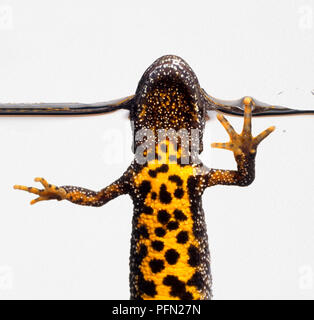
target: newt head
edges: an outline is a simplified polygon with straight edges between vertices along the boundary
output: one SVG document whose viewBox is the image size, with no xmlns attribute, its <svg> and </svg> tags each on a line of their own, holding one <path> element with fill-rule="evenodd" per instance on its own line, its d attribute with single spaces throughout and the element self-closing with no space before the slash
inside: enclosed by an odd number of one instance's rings
<svg viewBox="0 0 314 320">
<path fill-rule="evenodd" d="M 191 138 L 191 129 L 197 129 L 199 133 L 199 150 L 202 150 L 202 134 L 205 123 L 205 116 L 206 112 L 202 97 L 198 80 L 195 74 L 188 64 L 178 56 L 170 55 L 166 55 L 156 60 L 144 73 L 138 85 L 134 99 L 133 109 L 131 110 L 130 119 L 133 121 L 134 145 L 138 147 L 139 143 L 135 141 L 136 132 L 142 129 L 149 129 L 157 138 L 158 130 L 174 130 L 177 132 L 182 129 L 186 129 Z"/>
</svg>

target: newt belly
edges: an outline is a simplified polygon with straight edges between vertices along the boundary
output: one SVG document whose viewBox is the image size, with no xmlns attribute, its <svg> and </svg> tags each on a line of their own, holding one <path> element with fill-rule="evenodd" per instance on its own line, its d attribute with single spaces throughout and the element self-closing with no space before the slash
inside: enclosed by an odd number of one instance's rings
<svg viewBox="0 0 314 320">
<path fill-rule="evenodd" d="M 208 246 L 203 214 L 200 203 L 196 204 L 191 201 L 196 191 L 194 182 L 195 178 L 195 167 L 189 164 L 183 165 L 169 161 L 174 154 L 170 155 L 165 151 L 159 151 L 159 161 L 151 161 L 138 172 L 134 180 L 135 188 L 139 190 L 140 200 L 134 200 L 135 210 L 133 225 L 131 256 L 131 290 L 132 298 L 167 300 L 172 299 L 208 299 L 210 295 L 210 279 Z M 201 231 L 196 228 L 194 224 L 200 224 L 204 226 Z M 162 145 L 169 148 L 169 144 Z"/>
</svg>

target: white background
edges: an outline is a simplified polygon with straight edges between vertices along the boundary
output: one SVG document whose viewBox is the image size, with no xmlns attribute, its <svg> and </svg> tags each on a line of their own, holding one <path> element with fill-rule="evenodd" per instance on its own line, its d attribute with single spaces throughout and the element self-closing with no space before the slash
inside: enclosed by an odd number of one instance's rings
<svg viewBox="0 0 314 320">
<path fill-rule="evenodd" d="M 175 54 L 184 58 L 198 75 L 201 84 L 210 94 L 223 99 L 235 99 L 249 94 L 265 102 L 307 109 L 314 108 L 314 96 L 310 93 L 314 88 L 314 2 L 309 0 L 251 1 L 60 1 L 0 1 L 0 102 L 94 102 L 122 97 L 133 93 L 144 70 L 157 58 L 165 54 Z M 131 133 L 126 111 L 106 115 L 81 117 L 0 117 L 0 298 L 57 299 L 75 298 L 129 299 L 128 266 L 132 211 L 132 203 L 128 196 L 121 197 L 100 208 L 79 207 L 67 202 L 43 202 L 30 207 L 32 195 L 13 190 L 13 184 L 35 185 L 33 177 L 42 176 L 55 185 L 69 184 L 99 190 L 120 176 L 131 161 Z M 259 147 L 256 164 L 256 181 L 247 188 L 219 186 L 206 190 L 203 199 L 211 248 L 214 299 L 314 299 L 314 204 L 313 198 L 314 176 L 314 116 L 256 118 L 253 123 L 254 134 L 273 124 L 278 128 Z M 226 141 L 227 136 L 218 121 L 213 118 L 207 123 L 203 161 L 210 166 L 221 168 L 235 168 L 232 153 L 222 150 L 211 150 L 210 142 Z M 239 131 L 242 122 L 241 118 L 228 117 Z"/>
</svg>

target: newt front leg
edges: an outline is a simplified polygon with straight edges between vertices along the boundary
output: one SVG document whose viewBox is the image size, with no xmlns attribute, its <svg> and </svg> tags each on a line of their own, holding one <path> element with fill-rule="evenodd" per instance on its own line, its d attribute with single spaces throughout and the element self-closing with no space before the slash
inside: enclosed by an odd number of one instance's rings
<svg viewBox="0 0 314 320">
<path fill-rule="evenodd" d="M 262 132 L 254 138 L 251 133 L 252 99 L 248 97 L 243 100 L 245 106 L 244 115 L 244 121 L 242 133 L 238 134 L 227 120 L 220 114 L 217 115 L 218 120 L 220 121 L 230 136 L 230 141 L 226 143 L 213 143 L 211 147 L 225 149 L 233 151 L 236 162 L 237 162 L 238 170 L 228 170 L 212 169 L 205 175 L 205 186 L 207 187 L 219 184 L 245 186 L 249 185 L 255 179 L 255 159 L 257 148 L 260 142 L 266 138 L 275 128 L 274 126 L 270 127 Z"/>
<path fill-rule="evenodd" d="M 38 189 L 33 187 L 29 187 L 20 185 L 15 185 L 14 189 L 22 190 L 30 193 L 38 195 L 38 197 L 29 203 L 34 204 L 40 201 L 49 200 L 67 200 L 73 203 L 81 205 L 98 207 L 104 205 L 104 204 L 120 195 L 128 193 L 125 175 L 122 176 L 122 177 L 110 185 L 103 189 L 99 191 L 94 191 L 87 189 L 79 187 L 71 186 L 63 186 L 59 187 L 49 184 L 45 179 L 41 178 L 35 178 L 35 182 L 39 182 L 43 185 L 44 189 Z"/>
</svg>

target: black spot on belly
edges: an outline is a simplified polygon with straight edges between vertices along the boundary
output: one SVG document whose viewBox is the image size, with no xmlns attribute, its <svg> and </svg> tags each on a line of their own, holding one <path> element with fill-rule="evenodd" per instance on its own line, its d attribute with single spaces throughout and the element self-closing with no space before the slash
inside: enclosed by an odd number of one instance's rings
<svg viewBox="0 0 314 320">
<path fill-rule="evenodd" d="M 162 203 L 168 204 L 170 203 L 172 199 L 171 195 L 167 190 L 167 188 L 165 184 L 162 184 L 160 188 L 159 198 Z"/>
<path fill-rule="evenodd" d="M 182 186 L 183 182 L 183 180 L 177 175 L 172 175 L 167 178 L 171 181 L 176 183 L 178 187 L 179 186 Z"/>
<path fill-rule="evenodd" d="M 182 301 L 183 300 L 193 300 L 193 296 L 192 293 L 188 292 L 187 292 L 180 297 Z"/>
<path fill-rule="evenodd" d="M 142 182 L 139 187 L 139 190 L 143 197 L 146 198 L 147 194 L 150 192 L 151 188 L 151 183 L 149 181 L 145 180 L 143 181 Z"/>
<path fill-rule="evenodd" d="M 176 209 L 174 211 L 175 218 L 180 221 L 184 221 L 187 220 L 187 216 L 180 210 Z"/>
<path fill-rule="evenodd" d="M 166 164 L 162 164 L 159 168 L 155 169 L 159 172 L 165 173 L 168 172 L 169 168 L 170 167 Z"/>
<path fill-rule="evenodd" d="M 153 211 L 152 207 L 144 205 L 143 210 L 142 209 L 143 213 L 148 214 L 152 214 L 153 212 Z"/>
<path fill-rule="evenodd" d="M 163 284 L 171 287 L 170 294 L 171 295 L 174 297 L 178 297 L 183 300 L 191 300 L 193 299 L 193 295 L 189 292 L 186 291 L 186 287 L 184 282 L 179 280 L 178 277 L 170 275 L 167 275 L 163 280 Z"/>
<path fill-rule="evenodd" d="M 200 272 L 196 271 L 193 275 L 190 280 L 188 280 L 187 284 L 191 286 L 195 286 L 198 290 L 200 290 L 204 289 L 205 285 L 205 284 Z"/>
<path fill-rule="evenodd" d="M 158 251 L 162 251 L 164 247 L 164 243 L 162 241 L 156 240 L 154 241 L 152 241 L 152 246 L 154 250 Z"/>
<path fill-rule="evenodd" d="M 148 173 L 151 177 L 155 178 L 157 176 L 157 172 L 154 170 L 149 170 Z"/>
<path fill-rule="evenodd" d="M 188 234 L 188 232 L 184 231 L 180 231 L 177 235 L 177 242 L 181 244 L 185 244 L 188 240 L 189 239 Z"/>
<path fill-rule="evenodd" d="M 179 199 L 181 199 L 183 197 L 184 193 L 183 189 L 181 188 L 177 188 L 174 193 L 174 196 Z"/>
<path fill-rule="evenodd" d="M 149 263 L 149 265 L 153 273 L 157 273 L 161 271 L 165 268 L 164 265 L 164 261 L 159 259 L 152 259 Z"/>
<path fill-rule="evenodd" d="M 147 294 L 149 296 L 153 297 L 157 294 L 156 287 L 155 283 L 153 281 L 149 281 L 145 280 L 143 276 L 141 275 L 139 278 L 138 284 L 140 292 L 143 294 Z"/>
<path fill-rule="evenodd" d="M 142 244 L 140 246 L 138 255 L 140 260 L 142 261 L 147 255 L 148 250 L 146 245 Z"/>
<path fill-rule="evenodd" d="M 170 221 L 167 225 L 167 229 L 170 230 L 174 230 L 178 229 L 179 225 L 177 221 Z"/>
<path fill-rule="evenodd" d="M 151 177 L 156 178 L 158 173 L 160 173 L 158 172 L 164 173 L 168 172 L 169 168 L 170 167 L 166 164 L 162 164 L 162 165 L 154 170 L 150 169 L 148 172 L 148 173 Z M 162 157 L 158 156 L 158 160 L 161 160 L 161 158 Z"/>
<path fill-rule="evenodd" d="M 167 224 L 167 222 L 168 222 L 170 218 L 170 214 L 165 210 L 160 210 L 159 212 L 158 210 L 157 218 L 159 222 L 163 224 Z"/>
<path fill-rule="evenodd" d="M 199 265 L 200 263 L 200 254 L 198 248 L 197 248 L 193 245 L 191 245 L 188 250 L 189 258 L 188 263 L 192 266 L 194 267 Z"/>
<path fill-rule="evenodd" d="M 163 284 L 167 286 L 171 286 L 171 295 L 177 297 L 181 295 L 186 291 L 185 284 L 185 283 L 179 280 L 178 277 L 170 275 L 167 275 L 163 280 Z"/>
<path fill-rule="evenodd" d="M 159 227 L 155 229 L 155 234 L 159 237 L 163 237 L 166 233 L 166 232 L 163 228 Z"/>
<path fill-rule="evenodd" d="M 188 193 L 191 199 L 192 197 L 193 199 L 193 196 L 195 192 L 197 189 L 197 181 L 195 177 L 193 176 L 189 176 L 189 178 L 187 180 Z"/>
<path fill-rule="evenodd" d="M 176 264 L 179 258 L 179 253 L 174 249 L 170 249 L 166 251 L 165 256 L 166 259 L 168 263 L 172 265 Z"/>
<path fill-rule="evenodd" d="M 156 192 L 152 192 L 151 197 L 153 200 L 156 200 L 157 196 Z"/>
<path fill-rule="evenodd" d="M 149 238 L 149 236 L 147 228 L 145 225 L 141 225 L 139 228 L 139 234 L 145 238 L 147 238 L 145 239 Z"/>
<path fill-rule="evenodd" d="M 140 265 L 145 257 L 147 256 L 148 250 L 146 246 L 147 245 L 141 244 L 139 247 L 138 251 L 135 256 L 135 263 L 138 265 Z"/>
</svg>

